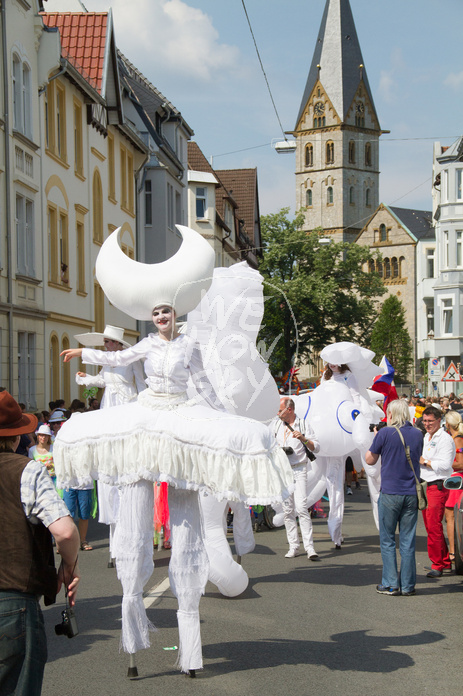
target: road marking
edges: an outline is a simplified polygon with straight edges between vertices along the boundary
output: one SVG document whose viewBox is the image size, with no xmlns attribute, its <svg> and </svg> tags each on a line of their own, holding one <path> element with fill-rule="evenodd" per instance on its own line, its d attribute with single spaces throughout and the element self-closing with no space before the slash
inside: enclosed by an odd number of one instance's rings
<svg viewBox="0 0 463 696">
<path fill-rule="evenodd" d="M 169 579 L 167 576 L 161 583 L 157 585 L 152 587 L 145 595 L 143 601 L 146 610 L 147 609 L 156 603 L 161 597 L 170 587 Z"/>
</svg>

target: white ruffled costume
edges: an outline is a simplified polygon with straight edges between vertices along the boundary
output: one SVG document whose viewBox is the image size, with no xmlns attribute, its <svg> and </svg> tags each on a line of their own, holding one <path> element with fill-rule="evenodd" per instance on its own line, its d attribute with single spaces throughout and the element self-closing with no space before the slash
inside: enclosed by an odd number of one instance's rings
<svg viewBox="0 0 463 696">
<path fill-rule="evenodd" d="M 75 414 L 61 429 L 55 445 L 55 459 L 58 479 L 62 488 L 97 479 L 113 484 L 121 484 L 126 493 L 139 488 L 144 512 L 138 513 L 135 494 L 127 511 L 121 497 L 121 517 L 117 529 L 125 539 L 125 547 L 138 548 L 145 577 L 149 570 L 146 515 L 153 502 L 145 486 L 152 481 L 167 481 L 172 487 L 169 493 L 172 536 L 172 551 L 169 573 L 171 587 L 178 600 L 179 646 L 179 665 L 186 672 L 202 668 L 199 610 L 199 600 L 204 591 L 209 569 L 203 536 L 197 491 L 203 489 L 220 500 L 242 501 L 251 504 L 266 504 L 286 498 L 292 487 L 292 473 L 286 457 L 265 425 L 249 418 L 226 413 L 204 369 L 204 364 L 198 344 L 185 334 L 167 342 L 156 335 L 150 335 L 131 348 L 110 353 L 83 349 L 83 362 L 114 366 L 127 365 L 144 357 L 148 388 L 139 395 L 137 402 L 91 413 Z M 119 250 L 117 231 L 105 241 L 97 261 L 97 277 L 111 302 L 128 313 L 127 303 L 131 301 L 135 308 L 144 283 L 152 282 L 153 270 L 148 274 L 146 265 L 133 262 Z M 174 258 L 190 271 L 212 252 L 209 244 L 193 231 L 180 227 L 184 242 Z M 149 645 L 147 621 L 140 590 L 123 600 L 138 604 L 140 626 L 123 639 L 123 648 L 130 653 Z M 186 311 L 181 299 L 165 289 L 171 283 L 172 267 L 163 276 L 157 264 L 154 269 L 162 291 L 153 291 L 149 316 L 153 306 L 173 305 L 180 316 Z M 131 295 L 124 274 L 132 274 L 135 266 L 140 288 Z M 191 310 L 201 299 L 188 287 L 184 304 L 193 302 Z M 147 319 L 147 298 L 142 312 L 129 311 L 136 318 Z M 194 246 L 201 247 L 201 254 L 193 258 Z M 191 381 L 197 393 L 191 398 Z"/>
<path fill-rule="evenodd" d="M 129 484 L 140 480 L 165 481 L 177 487 L 195 490 L 205 487 L 218 498 L 265 505 L 279 499 L 289 490 L 285 478 L 284 455 L 266 426 L 251 419 L 229 414 L 222 407 L 204 370 L 199 347 L 187 336 L 182 334 L 172 341 L 165 341 L 153 333 L 135 345 L 122 351 L 107 352 L 83 348 L 82 361 L 86 364 L 121 366 L 145 358 L 145 370 L 149 387 L 139 395 L 136 402 L 90 413 L 76 413 L 62 428 L 55 446 L 59 459 L 59 485 L 63 487 L 74 487 L 98 479 L 111 484 Z M 189 399 L 186 392 L 190 375 L 198 392 L 198 397 Z"/>
</svg>

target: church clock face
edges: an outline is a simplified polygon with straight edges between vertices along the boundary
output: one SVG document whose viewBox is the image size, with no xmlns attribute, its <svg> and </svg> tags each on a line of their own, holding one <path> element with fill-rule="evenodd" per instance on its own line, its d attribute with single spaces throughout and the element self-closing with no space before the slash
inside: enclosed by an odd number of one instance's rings
<svg viewBox="0 0 463 696">
<path fill-rule="evenodd" d="M 325 110 L 325 106 L 323 102 L 317 102 L 314 107 L 314 111 L 315 115 L 319 116 L 323 115 Z"/>
<path fill-rule="evenodd" d="M 363 114 L 365 109 L 364 105 L 362 102 L 358 102 L 356 106 L 356 110 L 358 114 Z"/>
</svg>

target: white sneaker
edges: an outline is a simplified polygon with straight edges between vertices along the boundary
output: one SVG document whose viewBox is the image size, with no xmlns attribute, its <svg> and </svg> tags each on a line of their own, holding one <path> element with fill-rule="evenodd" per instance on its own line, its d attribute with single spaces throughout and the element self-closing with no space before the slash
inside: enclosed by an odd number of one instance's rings
<svg viewBox="0 0 463 696">
<path fill-rule="evenodd" d="M 353 495 L 353 492 L 350 486 L 348 486 L 347 489 L 347 495 Z"/>
<path fill-rule="evenodd" d="M 316 550 L 310 550 L 307 554 L 308 560 L 313 561 L 319 561 L 319 555 L 314 551 Z"/>
<path fill-rule="evenodd" d="M 298 556 L 298 548 L 290 548 L 288 552 L 285 554 L 285 558 L 294 558 Z"/>
</svg>

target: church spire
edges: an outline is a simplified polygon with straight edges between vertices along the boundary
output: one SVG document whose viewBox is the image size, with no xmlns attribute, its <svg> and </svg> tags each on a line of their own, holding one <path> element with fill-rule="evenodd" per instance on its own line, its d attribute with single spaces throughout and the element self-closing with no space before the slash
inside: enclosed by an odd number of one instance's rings
<svg viewBox="0 0 463 696">
<path fill-rule="evenodd" d="M 379 138 L 381 131 L 359 43 L 349 0 L 327 0 L 307 81 L 293 134 L 296 140 L 296 210 L 304 210 L 304 229 L 324 228 L 325 234 L 347 241 L 354 241 L 376 208 L 379 198 Z"/>
<path fill-rule="evenodd" d="M 349 0 L 327 0 L 315 48 L 311 65 L 296 124 L 297 128 L 309 100 L 318 81 L 322 84 L 340 121 L 344 123 L 360 84 L 362 82 L 369 102 L 370 108 L 379 128 L 379 124 L 356 30 Z"/>
</svg>

